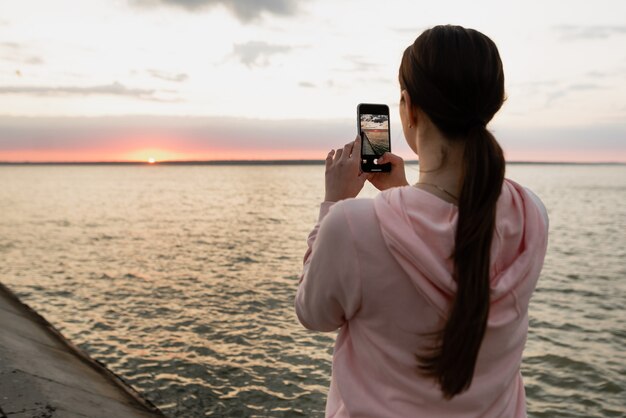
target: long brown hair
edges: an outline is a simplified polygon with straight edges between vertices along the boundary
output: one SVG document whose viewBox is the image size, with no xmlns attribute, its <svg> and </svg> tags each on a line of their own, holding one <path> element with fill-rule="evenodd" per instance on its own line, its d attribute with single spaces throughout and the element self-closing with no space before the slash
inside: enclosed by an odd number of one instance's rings
<svg viewBox="0 0 626 418">
<path fill-rule="evenodd" d="M 486 330 L 490 303 L 490 251 L 495 224 L 496 204 L 503 184 L 505 164 L 502 150 L 493 135 L 486 129 L 486 125 L 500 108 L 505 100 L 503 67 L 497 48 L 493 41 L 478 31 L 448 25 L 435 27 L 424 32 L 405 50 L 399 72 L 400 87 L 406 90 L 415 106 L 423 110 L 449 141 L 464 141 L 464 152 L 462 174 L 462 186 L 459 198 L 455 247 L 452 255 L 457 291 L 444 327 L 436 336 L 435 343 L 431 350 L 417 354 L 420 372 L 437 379 L 445 398 L 449 399 L 470 388 L 478 354 Z"/>
</svg>

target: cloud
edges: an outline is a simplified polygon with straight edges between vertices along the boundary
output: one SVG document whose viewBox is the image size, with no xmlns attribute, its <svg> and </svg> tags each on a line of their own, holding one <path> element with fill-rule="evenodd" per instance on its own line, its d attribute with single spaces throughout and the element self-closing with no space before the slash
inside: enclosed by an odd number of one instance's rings
<svg viewBox="0 0 626 418">
<path fill-rule="evenodd" d="M 13 42 L 0 42 L 0 56 L 5 60 L 24 64 L 33 65 L 40 65 L 44 63 L 44 61 L 41 57 L 27 53 L 27 47 L 21 44 Z"/>
<path fill-rule="evenodd" d="M 17 50 L 22 48 L 22 45 L 15 42 L 0 42 L 0 47 L 10 49 Z"/>
<path fill-rule="evenodd" d="M 584 74 L 586 75 L 586 76 L 594 78 L 603 78 L 607 77 L 608 73 L 607 72 L 603 72 L 597 71 L 593 70 L 595 71 L 590 71 Z"/>
<path fill-rule="evenodd" d="M 329 149 L 339 147 L 354 138 L 355 122 L 352 118 L 329 120 L 265 120 L 244 118 L 163 116 L 43 117 L 0 116 L 0 161 L 3 155 L 27 155 L 34 153 L 56 155 L 65 151 L 70 155 L 77 155 L 77 151 L 108 150 L 123 150 L 158 147 L 183 152 L 200 152 L 210 156 L 210 151 L 224 148 L 257 151 L 266 150 L 264 156 L 271 156 L 274 150 L 278 156 L 281 151 L 294 151 L 291 155 L 297 155 L 298 150 L 308 151 L 308 155 L 319 155 L 319 159 L 323 159 Z M 522 128 L 498 126 L 493 129 L 496 136 L 511 159 L 558 160 L 617 161 L 626 162 L 626 123 L 622 120 L 609 123 L 596 123 L 592 125 L 543 127 L 529 126 Z M 412 159 L 416 156 L 411 153 L 401 136 L 393 135 L 393 151 Z M 394 131 L 401 132 L 400 127 L 394 126 Z"/>
<path fill-rule="evenodd" d="M 158 90 L 149 89 L 129 88 L 118 82 L 106 85 L 86 86 L 32 86 L 27 85 L 11 86 L 0 86 L 0 95 L 4 94 L 8 95 L 13 94 L 24 95 L 47 96 L 69 96 L 76 95 L 80 96 L 91 95 L 110 95 L 131 97 L 144 100 L 167 101 L 171 101 L 174 99 L 161 98 L 157 96 Z"/>
<path fill-rule="evenodd" d="M 370 71 L 374 71 L 379 70 L 382 66 L 381 64 L 376 62 L 370 61 L 363 57 L 358 55 L 353 55 L 349 54 L 344 56 L 344 59 L 350 63 L 351 67 L 349 68 L 335 68 L 334 71 L 343 72 L 352 72 L 356 71 L 359 72 Z"/>
<path fill-rule="evenodd" d="M 298 2 L 294 0 L 130 0 L 132 4 L 145 7 L 166 6 L 177 7 L 192 12 L 199 10 L 212 8 L 220 5 L 226 8 L 237 18 L 242 22 L 246 23 L 258 19 L 264 14 L 268 14 L 280 16 L 289 16 L 298 13 Z"/>
<path fill-rule="evenodd" d="M 273 55 L 286 53 L 292 50 L 293 46 L 271 44 L 261 41 L 251 41 L 243 44 L 235 44 L 233 47 L 233 53 L 241 62 L 243 64 L 250 68 L 254 66 L 260 67 L 269 65 L 269 57 Z"/>
<path fill-rule="evenodd" d="M 333 80 L 329 79 L 327 80 L 322 82 L 322 81 L 318 83 L 317 84 L 309 81 L 300 81 L 298 84 L 299 87 L 306 88 L 316 88 L 319 86 L 324 86 L 328 88 L 332 88 L 336 86 L 335 82 Z"/>
<path fill-rule="evenodd" d="M 534 154 L 533 160 L 556 161 L 610 161 L 626 163 L 626 123 L 621 120 L 616 122 L 596 123 L 590 125 L 568 126 L 538 127 L 533 126 L 510 128 L 496 126 L 493 130 L 496 137 L 508 156 Z"/>
<path fill-rule="evenodd" d="M 604 39 L 614 35 L 626 35 L 626 25 L 594 25 L 590 26 L 576 25 L 559 25 L 552 28 L 559 33 L 559 38 L 565 40 L 570 40 L 589 39 L 593 40 L 598 39 Z"/>
<path fill-rule="evenodd" d="M 173 138 L 172 146 L 179 149 L 210 149 L 227 147 L 238 149 L 267 149 L 284 150 L 315 149 L 327 150 L 344 144 L 354 136 L 355 124 L 352 119 L 338 120 L 326 120 L 322 123 L 314 120 L 266 120 L 229 117 L 132 116 L 75 117 L 26 117 L 0 116 L 0 151 L 97 149 L 123 145 L 128 137 L 139 138 L 147 143 L 133 145 L 142 146 L 149 146 L 154 137 L 164 137 Z M 325 152 L 320 152 L 320 160 L 325 156 Z"/>
<path fill-rule="evenodd" d="M 561 88 L 547 95 L 547 105 L 553 104 L 554 100 L 559 99 L 573 92 L 581 91 L 596 90 L 604 89 L 607 88 L 599 84 L 589 83 L 580 83 L 576 84 L 572 84 L 563 88 Z"/>
<path fill-rule="evenodd" d="M 626 67 L 622 66 L 622 67 L 611 69 L 613 70 L 600 71 L 596 70 L 585 72 L 585 76 L 595 79 L 605 79 L 613 77 L 622 77 L 626 76 Z"/>
<path fill-rule="evenodd" d="M 170 73 L 152 69 L 148 69 L 147 72 L 154 77 L 160 79 L 167 81 L 176 82 L 182 82 L 188 80 L 188 75 L 184 73 Z"/>
<path fill-rule="evenodd" d="M 290 155 L 297 155 L 299 150 L 323 159 L 329 149 L 340 147 L 354 137 L 355 123 L 352 118 L 328 120 L 266 120 L 242 118 L 166 116 L 37 117 L 0 116 L 0 160 L 9 155 L 49 152 L 53 155 L 65 152 L 74 156 L 79 151 L 119 150 L 120 152 L 140 148 L 164 147 L 181 152 L 211 154 L 211 150 L 228 149 L 266 151 L 263 155 L 280 155 L 280 151 L 293 151 Z M 528 126 L 515 128 L 496 125 L 493 129 L 496 137 L 512 160 L 524 159 L 574 161 L 578 160 L 597 161 L 626 161 L 626 123 L 621 121 L 598 123 L 588 125 L 543 127 Z M 396 153 L 411 159 L 415 158 L 400 136 L 394 136 L 392 143 Z"/>
<path fill-rule="evenodd" d="M 23 63 L 31 65 L 40 65 L 44 63 L 43 59 L 37 56 L 29 56 L 31 57 L 26 57 L 21 60 Z"/>
</svg>

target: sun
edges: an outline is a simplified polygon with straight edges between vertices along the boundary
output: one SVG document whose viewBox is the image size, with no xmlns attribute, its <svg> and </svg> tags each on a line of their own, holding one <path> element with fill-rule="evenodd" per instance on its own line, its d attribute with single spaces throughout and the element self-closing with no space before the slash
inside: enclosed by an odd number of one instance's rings
<svg viewBox="0 0 626 418">
<path fill-rule="evenodd" d="M 157 160 L 153 157 L 149 157 L 148 159 L 148 163 L 150 164 L 154 164 L 156 161 Z"/>
</svg>

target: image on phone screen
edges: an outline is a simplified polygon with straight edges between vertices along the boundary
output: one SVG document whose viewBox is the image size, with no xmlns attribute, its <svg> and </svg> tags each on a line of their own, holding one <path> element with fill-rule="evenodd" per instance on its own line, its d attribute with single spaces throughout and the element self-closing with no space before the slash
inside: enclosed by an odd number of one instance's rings
<svg viewBox="0 0 626 418">
<path fill-rule="evenodd" d="M 389 129 L 389 118 L 387 115 L 362 113 L 360 116 L 360 125 L 362 136 L 362 156 L 380 156 L 386 152 L 390 152 Z"/>
</svg>

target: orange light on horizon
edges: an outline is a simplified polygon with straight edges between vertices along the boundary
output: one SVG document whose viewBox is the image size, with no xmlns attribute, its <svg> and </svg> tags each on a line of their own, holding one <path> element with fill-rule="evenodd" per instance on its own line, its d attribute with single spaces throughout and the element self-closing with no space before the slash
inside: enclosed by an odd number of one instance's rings
<svg viewBox="0 0 626 418">
<path fill-rule="evenodd" d="M 161 162 L 190 161 L 258 160 L 323 160 L 327 153 L 326 149 L 292 149 L 250 148 L 203 148 L 193 149 L 187 148 L 175 149 L 174 146 L 137 148 L 129 147 L 121 148 L 117 147 L 82 150 L 78 149 L 0 150 L 0 162 L 137 162 L 156 165 Z M 510 149 L 505 151 L 507 161 L 568 162 L 611 162 L 626 163 L 626 155 L 622 152 L 611 152 L 603 150 L 538 150 Z M 397 150 L 400 156 L 407 160 L 415 160 L 419 158 L 410 151 L 402 150 Z"/>
<path fill-rule="evenodd" d="M 289 150 L 237 148 L 207 149 L 176 151 L 170 149 L 156 148 L 151 148 L 147 149 L 139 149 L 117 155 L 116 159 L 124 161 L 140 161 L 147 162 L 151 164 L 159 162 L 174 161 L 210 161 L 233 160 L 302 160 L 313 159 L 322 160 L 326 154 L 325 150 L 293 149 Z"/>
<path fill-rule="evenodd" d="M 146 162 L 150 164 L 153 164 L 159 161 L 189 160 L 194 154 L 175 151 L 169 149 L 155 148 L 146 148 L 144 149 L 138 149 L 119 154 L 119 159 L 125 161 L 133 161 Z"/>
</svg>

